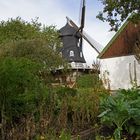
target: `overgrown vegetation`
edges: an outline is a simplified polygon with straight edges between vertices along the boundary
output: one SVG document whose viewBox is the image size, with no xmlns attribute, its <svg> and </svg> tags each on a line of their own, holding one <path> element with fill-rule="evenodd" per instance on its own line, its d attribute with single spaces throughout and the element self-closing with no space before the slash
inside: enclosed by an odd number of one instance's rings
<svg viewBox="0 0 140 140">
<path fill-rule="evenodd" d="M 35 140 L 49 140 L 47 139 L 56 140 L 71 140 L 72 135 L 77 136 L 77 140 L 80 139 L 78 135 L 81 131 L 92 128 L 96 128 L 93 138 L 100 139 L 104 126 L 110 127 L 114 130 L 114 138 L 119 139 L 124 137 L 135 138 L 139 136 L 140 124 L 139 120 L 140 114 L 140 91 L 136 89 L 128 90 L 129 91 L 122 90 L 111 96 L 104 88 L 98 74 L 91 74 L 81 75 L 76 82 L 76 89 L 62 86 L 54 87 L 50 83 L 55 79 L 51 74 L 52 70 L 62 65 L 65 66 L 66 64 L 59 55 L 58 51 L 61 44 L 59 41 L 57 31 L 54 27 L 46 27 L 42 28 L 36 20 L 29 23 L 18 18 L 16 19 L 12 19 L 6 22 L 4 21 L 0 23 L 0 82 L 0 138 L 3 140 L 14 140 L 18 139 Z M 109 139 L 113 134 L 109 133 Z M 102 139 L 106 139 L 104 135 Z M 101 119 L 101 125 L 100 122 L 100 117 Z"/>
<path fill-rule="evenodd" d="M 101 79 L 100 79 L 98 74 L 96 73 L 92 73 L 94 74 L 86 74 L 82 75 L 77 78 L 77 87 L 80 88 L 87 88 L 85 89 L 89 88 L 93 88 L 95 91 L 97 88 L 98 91 L 97 92 L 100 90 L 104 90 L 104 87 L 103 87 Z"/>
<path fill-rule="evenodd" d="M 14 58 L 7 58 L 2 60 L 0 64 L 1 64 L 0 74 L 1 78 L 0 81 L 4 81 L 1 87 L 1 118 L 1 122 L 2 126 L 1 133 L 3 139 L 36 139 L 36 138 L 40 139 L 42 138 L 47 139 L 51 138 L 58 139 L 56 138 L 64 139 L 69 136 L 65 134 L 77 134 L 81 131 L 92 127 L 96 124 L 98 112 L 99 104 L 99 95 L 102 93 L 97 93 L 92 89 L 86 89 L 82 90 L 72 89 L 65 87 L 56 88 L 49 86 L 49 87 L 45 85 L 37 74 L 38 72 L 38 66 L 34 63 L 26 59 L 20 59 L 18 60 Z"/>
<path fill-rule="evenodd" d="M 58 51 L 61 46 L 57 31 L 54 27 L 42 27 L 40 23 L 36 20 L 32 21 L 31 23 L 23 21 L 20 17 L 16 19 L 11 19 L 7 21 L 2 21 L 0 24 L 0 31 L 1 35 L 0 40 L 0 85 L 0 118 L 1 130 L 0 135 L 2 140 L 9 139 L 13 140 L 18 139 L 69 139 L 71 134 L 77 134 L 81 131 L 91 127 L 96 123 L 98 113 L 99 103 L 99 96 L 101 93 L 96 93 L 93 86 L 95 82 L 90 85 L 90 89 L 85 87 L 81 91 L 80 87 L 77 89 L 71 89 L 67 87 L 53 87 L 51 84 L 53 77 L 51 74 L 52 70 L 60 66 L 65 66 L 66 64 L 59 55 L 59 51 Z M 94 79 L 94 75 L 92 78 Z"/>
<path fill-rule="evenodd" d="M 46 92 L 43 87 L 43 83 L 41 83 L 39 78 L 37 75 L 38 70 L 39 66 L 35 63 L 34 63 L 29 60 L 24 58 L 20 59 L 10 58 L 5 58 L 0 60 L 0 66 L 1 64 L 0 71 L 0 97 L 1 123 L 2 127 L 1 128 L 1 133 L 2 139 L 10 139 L 10 132 L 9 130 L 13 128 L 14 130 L 14 126 L 19 123 L 19 125 L 22 120 L 29 118 L 28 117 L 35 113 L 40 112 L 38 106 L 41 102 L 43 94 Z"/>
</svg>

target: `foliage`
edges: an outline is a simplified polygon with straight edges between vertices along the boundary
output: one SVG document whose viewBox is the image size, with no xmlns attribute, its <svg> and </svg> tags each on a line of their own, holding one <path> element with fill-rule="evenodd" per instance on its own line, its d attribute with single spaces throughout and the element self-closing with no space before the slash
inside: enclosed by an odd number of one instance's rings
<svg viewBox="0 0 140 140">
<path fill-rule="evenodd" d="M 92 89 L 86 88 L 88 89 L 78 89 L 78 91 L 77 96 L 73 97 L 72 99 L 68 100 L 68 103 L 70 107 L 70 109 L 73 113 L 73 126 L 76 130 L 76 128 L 79 129 L 78 126 L 82 129 L 89 128 L 87 127 L 94 126 L 96 124 L 97 120 L 97 116 L 99 112 L 99 101 L 100 93 L 95 92 L 95 90 L 91 88 Z"/>
<path fill-rule="evenodd" d="M 137 89 L 132 89 L 132 90 L 125 91 L 127 90 L 121 90 L 117 93 L 114 95 L 110 96 L 106 96 L 102 98 L 101 103 L 101 107 L 102 113 L 98 116 L 101 118 L 101 122 L 109 126 L 109 127 L 113 126 L 116 127 L 114 134 L 115 140 L 120 140 L 121 138 L 121 132 L 125 130 L 127 130 L 129 134 L 140 134 L 140 130 L 139 132 L 140 127 L 140 123 L 138 118 L 140 117 L 140 91 Z M 129 124 L 130 120 L 132 121 L 133 127 Z"/>
<path fill-rule="evenodd" d="M 15 19 L 11 19 L 7 21 L 1 21 L 0 26 L 0 31 L 1 35 L 0 39 L 0 43 L 5 43 L 11 41 L 15 41 L 23 39 L 33 39 L 38 37 L 39 36 L 39 32 L 41 24 L 39 23 L 38 25 L 37 21 L 31 21 L 35 23 L 32 23 L 34 24 L 26 22 L 20 18 L 18 17 Z"/>
<path fill-rule="evenodd" d="M 76 96 L 77 92 L 77 90 L 73 88 L 65 87 L 61 87 L 59 88 L 58 86 L 57 91 L 56 93 L 60 96 L 58 97 L 62 97 L 62 98 L 66 96 Z"/>
<path fill-rule="evenodd" d="M 35 62 L 40 63 L 43 65 L 44 65 L 44 69 L 46 69 L 50 70 L 55 69 L 55 68 L 61 66 L 59 65 L 64 65 L 65 67 L 65 63 L 60 56 L 56 51 L 52 50 L 52 48 L 48 47 L 48 45 L 47 43 L 42 41 L 42 40 L 37 39 L 35 40 L 23 40 L 15 42 L 11 42 L 3 45 L 4 44 L 0 45 L 0 57 L 5 57 L 9 56 L 10 57 L 21 58 L 26 58 L 30 59 L 30 60 Z"/>
<path fill-rule="evenodd" d="M 8 118 L 14 116 L 18 116 L 28 113 L 26 112 L 30 113 L 31 111 L 35 106 L 35 102 L 36 98 L 39 98 L 40 94 L 39 92 L 41 89 L 40 81 L 37 75 L 37 70 L 38 70 L 40 66 L 34 63 L 27 59 L 19 59 L 17 60 L 13 58 L 4 58 L 6 59 L 1 59 L 0 62 L 1 67 L 0 68 L 0 97 L 0 108 L 1 110 L 4 105 L 5 114 L 6 118 Z"/>
<path fill-rule="evenodd" d="M 56 89 L 50 85 L 45 85 L 44 79 L 51 82 L 49 78 L 50 73 L 47 72 L 51 70 L 62 65 L 65 66 L 65 62 L 61 59 L 58 53 L 59 47 L 61 47 L 61 44 L 58 38 L 57 30 L 53 26 L 49 27 L 44 27 L 42 28 L 40 23 L 36 20 L 34 20 L 30 23 L 17 18 L 18 19 L 11 19 L 7 21 L 2 21 L 0 24 L 0 31 L 1 35 L 0 40 L 0 86 L 0 111 L 1 109 L 0 117 L 2 125 L 0 136 L 3 135 L 2 139 L 34 139 L 55 138 L 61 136 L 59 139 L 70 139 L 70 134 L 74 134 L 84 129 L 89 128 L 95 124 L 99 110 L 99 98 L 102 88 L 101 90 L 99 85 L 95 86 L 96 82 L 91 83 L 97 88 L 79 89 L 71 89 L 67 87 L 57 87 Z M 48 136 L 50 130 L 53 130 L 55 136 Z M 64 133 L 69 131 L 70 133 Z"/>
<path fill-rule="evenodd" d="M 30 22 L 28 22 L 23 20 L 19 17 L 15 18 L 17 19 L 12 19 L 12 18 L 7 21 L 1 21 L 0 24 L 0 35 L 1 33 L 0 40 L 0 44 L 10 42 L 22 40 L 32 40 L 39 39 L 46 42 L 48 46 L 52 48 L 57 47 L 55 48 L 60 47 L 60 41 L 58 35 L 59 37 L 59 35 L 55 27 L 56 26 L 45 26 L 45 25 L 42 27 L 41 23 L 38 22 L 38 18 L 35 19 Z"/>
<path fill-rule="evenodd" d="M 0 66 L 1 64 L 0 71 L 0 108 L 1 112 L 0 113 L 0 117 L 2 125 L 1 131 L 2 139 L 7 139 L 5 135 L 7 133 L 8 133 L 10 127 L 16 123 L 27 117 L 28 115 L 31 116 L 35 113 L 40 112 L 40 107 L 43 101 L 42 98 L 46 93 L 43 83 L 42 84 L 40 80 L 37 73 L 41 66 L 42 65 L 33 62 L 25 58 L 16 59 L 14 58 L 2 58 L 4 59 L 0 59 Z"/>
<path fill-rule="evenodd" d="M 61 140 L 71 140 L 71 135 L 67 133 L 63 130 L 60 135 L 59 138 Z"/>
<path fill-rule="evenodd" d="M 55 133 L 51 131 L 50 131 L 44 136 L 38 136 L 40 135 L 36 136 L 35 140 L 71 140 L 71 134 L 67 132 L 64 130 L 62 130 L 59 136 L 57 135 L 55 134 L 57 133 Z M 80 140 L 78 138 L 75 140 Z"/>
<path fill-rule="evenodd" d="M 99 113 L 99 97 L 101 93 L 96 93 L 94 89 L 78 89 L 78 90 L 65 87 L 55 88 L 57 89 L 50 87 L 45 88 L 41 83 L 35 87 L 34 91 L 38 86 L 42 85 L 35 93 L 36 94 L 31 94 L 31 92 L 19 94 L 17 92 L 13 98 L 13 100 L 11 100 L 12 106 L 11 105 L 12 111 L 14 108 L 14 118 L 21 118 L 19 119 L 12 119 L 15 125 L 14 129 L 8 129 L 12 132 L 12 136 L 14 136 L 14 139 L 19 138 L 23 138 L 23 139 L 27 138 L 32 139 L 35 137 L 39 138 L 37 139 L 43 138 L 54 139 L 59 136 L 61 135 L 63 137 L 59 139 L 66 138 L 70 138 L 70 134 L 74 134 L 86 129 L 90 128 L 96 124 L 97 122 L 97 116 Z M 66 132 L 69 132 L 68 135 L 64 132 L 62 134 L 62 130 L 66 130 Z M 54 133 L 51 136 L 50 131 Z M 7 131 L 7 135 L 11 132 Z M 34 96 L 30 97 L 32 96 L 30 95 L 36 95 Z M 11 137 L 7 138 L 11 139 Z M 35 82 L 38 80 L 34 81 Z M 14 88 L 13 91 L 14 93 Z M 21 133 L 22 130 L 22 134 Z"/>
<path fill-rule="evenodd" d="M 102 83 L 100 79 L 98 74 L 94 73 L 96 74 L 89 74 L 81 75 L 79 78 L 78 76 L 76 83 L 77 81 L 77 87 L 80 88 L 101 88 L 102 87 Z"/>
<path fill-rule="evenodd" d="M 121 24 L 130 14 L 134 13 L 134 15 L 132 19 L 132 21 L 136 21 L 135 22 L 139 20 L 140 18 L 140 9 L 139 4 L 140 6 L 140 1 L 128 0 L 130 1 L 120 0 L 99 0 L 102 2 L 103 6 L 104 6 L 103 11 L 99 12 L 99 13 L 97 17 L 98 18 L 103 21 L 109 22 L 110 26 L 111 26 L 111 30 L 115 30 L 116 31 Z"/>
<path fill-rule="evenodd" d="M 0 56 L 22 57 L 28 58 L 35 61 L 41 62 L 41 63 L 47 65 L 45 66 L 50 68 L 49 69 L 55 68 L 59 66 L 65 65 L 64 61 L 62 59 L 59 54 L 60 46 L 61 48 L 61 43 L 59 37 L 59 35 L 55 27 L 56 26 L 41 26 L 41 23 L 38 22 L 38 18 L 29 22 L 23 20 L 19 17 L 15 18 L 17 19 L 10 19 L 7 21 L 1 21 L 0 24 L 0 35 L 1 33 L 0 40 Z"/>
<path fill-rule="evenodd" d="M 56 129 L 58 134 L 62 129 L 68 130 L 71 134 L 76 133 L 87 128 L 89 128 L 93 126 L 96 123 L 97 119 L 99 104 L 99 98 L 100 94 L 96 94 L 93 89 L 83 90 L 84 89 L 76 91 L 78 90 L 62 87 L 64 88 L 59 88 L 54 90 L 52 89 L 49 95 L 49 100 L 46 105 L 47 107 L 47 114 L 45 115 L 49 115 L 50 120 L 48 124 L 50 130 L 51 127 L 55 127 L 55 131 Z"/>
<path fill-rule="evenodd" d="M 59 35 L 55 27 L 56 26 L 41 26 L 41 23 L 38 22 L 38 19 L 33 20 L 29 22 L 23 20 L 19 17 L 15 18 L 17 19 L 10 19 L 7 21 L 1 21 L 0 24 L 0 31 L 1 35 L 0 40 L 0 58 L 6 57 L 21 58 L 25 58 L 29 59 L 34 62 L 41 63 L 39 64 L 43 65 L 42 69 L 39 70 L 40 75 L 42 78 L 47 84 L 49 82 L 53 79 L 50 75 L 50 71 L 54 70 L 62 65 L 64 68 L 68 65 L 66 63 L 59 54 L 60 46 L 61 48 L 61 43 L 59 37 L 58 38 Z"/>
</svg>

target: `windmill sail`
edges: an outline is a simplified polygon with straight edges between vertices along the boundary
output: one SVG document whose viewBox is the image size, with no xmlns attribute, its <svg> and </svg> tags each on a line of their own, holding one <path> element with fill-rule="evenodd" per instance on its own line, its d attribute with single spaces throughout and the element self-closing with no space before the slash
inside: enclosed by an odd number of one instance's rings
<svg viewBox="0 0 140 140">
<path fill-rule="evenodd" d="M 80 35 L 89 43 L 91 47 L 95 49 L 95 51 L 99 54 L 101 52 L 102 48 L 100 44 L 98 43 L 88 35 L 84 32 L 82 32 L 80 31 L 78 26 L 68 17 L 66 17 L 68 21 L 69 24 L 78 31 L 79 31 Z"/>
<path fill-rule="evenodd" d="M 85 0 L 82 0 L 82 8 L 81 19 L 80 28 L 79 29 L 82 34 L 84 26 L 85 24 Z M 80 42 L 80 50 L 82 53 L 83 43 L 83 37 L 81 35 Z"/>
<path fill-rule="evenodd" d="M 81 18 L 80 27 L 81 33 L 83 29 L 85 24 L 85 0 L 82 0 L 82 9 Z"/>
<path fill-rule="evenodd" d="M 84 31 L 83 30 L 83 34 L 87 39 L 88 40 L 87 43 L 89 40 L 90 43 L 88 44 L 93 44 L 90 46 L 95 46 L 93 48 L 95 49 L 96 47 L 96 51 L 99 53 L 102 51 L 103 47 L 100 43 L 95 40 L 88 34 Z"/>
</svg>

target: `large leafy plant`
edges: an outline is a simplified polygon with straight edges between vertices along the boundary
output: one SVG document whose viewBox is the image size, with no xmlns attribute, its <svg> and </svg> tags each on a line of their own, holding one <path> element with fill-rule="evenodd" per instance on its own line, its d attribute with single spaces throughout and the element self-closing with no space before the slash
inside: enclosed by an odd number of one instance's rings
<svg viewBox="0 0 140 140">
<path fill-rule="evenodd" d="M 115 140 L 120 140 L 121 138 L 121 134 L 123 130 L 127 130 L 129 134 L 140 134 L 139 130 L 140 128 L 140 122 L 138 118 L 140 117 L 140 91 L 137 89 L 134 89 L 130 90 L 121 90 L 114 95 L 110 96 L 106 96 L 102 98 L 101 99 L 101 103 L 100 108 L 102 113 L 98 116 L 101 118 L 101 122 L 104 124 L 108 125 L 110 128 L 110 126 L 114 126 L 116 129 L 114 130 L 114 134 Z M 131 123 L 130 125 L 130 121 L 131 119 Z"/>
</svg>

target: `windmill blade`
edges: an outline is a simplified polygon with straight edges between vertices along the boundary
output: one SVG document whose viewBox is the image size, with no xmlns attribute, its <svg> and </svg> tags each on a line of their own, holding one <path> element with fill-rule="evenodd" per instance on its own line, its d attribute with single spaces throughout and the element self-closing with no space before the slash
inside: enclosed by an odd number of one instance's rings
<svg viewBox="0 0 140 140">
<path fill-rule="evenodd" d="M 101 49 L 102 48 L 101 45 L 97 45 L 97 44 L 99 44 L 99 43 L 97 43 L 95 40 L 92 39 L 91 38 L 90 36 L 86 34 L 85 32 L 81 33 L 80 28 L 70 18 L 66 17 L 68 22 L 74 28 L 77 30 L 77 32 L 79 32 L 82 37 L 90 44 L 91 47 L 94 48 L 96 52 L 99 54 L 101 52 Z M 97 46 L 96 46 L 97 45 Z M 100 47 L 99 46 L 100 46 Z"/>
<path fill-rule="evenodd" d="M 82 0 L 82 9 L 81 13 L 82 11 L 81 15 L 81 19 L 80 28 L 80 32 L 83 33 L 83 29 L 85 24 L 85 0 Z M 83 44 L 83 38 L 81 36 L 80 41 L 80 48 L 82 52 Z"/>
<path fill-rule="evenodd" d="M 83 29 L 85 24 L 85 0 L 82 0 L 82 9 L 81 13 L 82 11 L 81 16 L 81 21 L 80 23 L 81 33 Z"/>
<path fill-rule="evenodd" d="M 83 34 L 93 46 L 95 46 L 98 51 L 99 54 L 102 50 L 103 48 L 103 47 L 100 43 L 95 40 L 89 35 L 84 31 L 83 30 Z"/>
<path fill-rule="evenodd" d="M 100 52 L 99 47 L 96 46 L 96 43 L 94 43 L 95 39 L 94 42 L 92 39 L 92 42 L 90 38 L 89 40 L 89 36 L 88 38 L 87 33 L 86 35 L 85 32 L 81 33 L 82 37 L 88 42 L 93 49 L 95 49 L 95 50 L 99 55 L 101 51 Z"/>
</svg>

